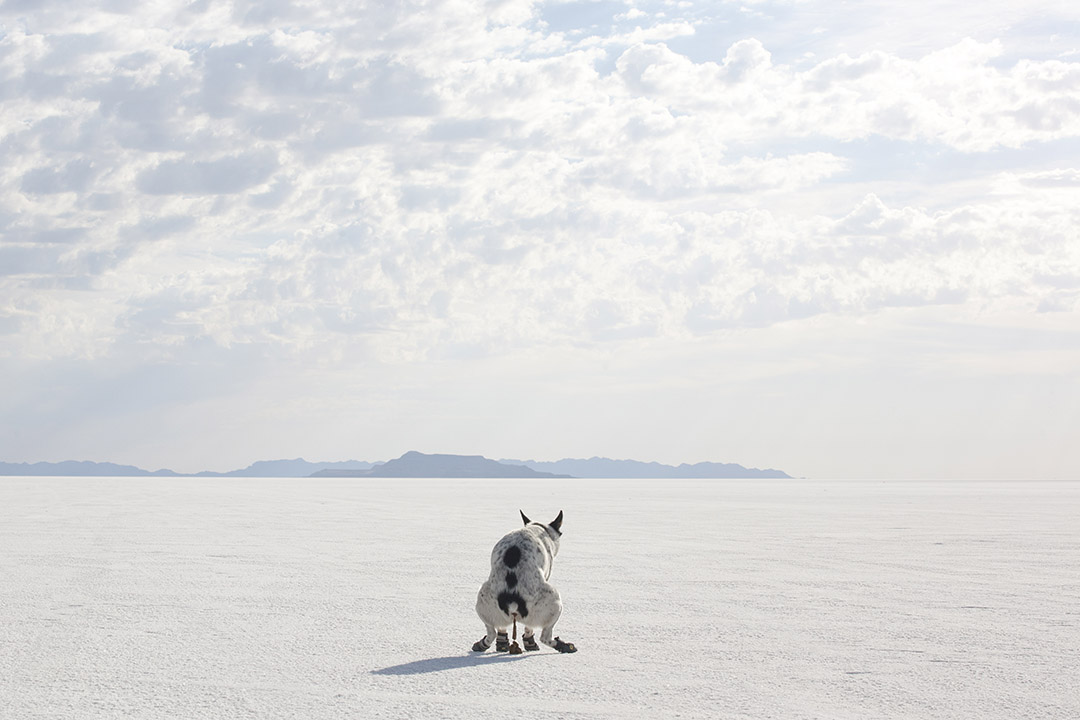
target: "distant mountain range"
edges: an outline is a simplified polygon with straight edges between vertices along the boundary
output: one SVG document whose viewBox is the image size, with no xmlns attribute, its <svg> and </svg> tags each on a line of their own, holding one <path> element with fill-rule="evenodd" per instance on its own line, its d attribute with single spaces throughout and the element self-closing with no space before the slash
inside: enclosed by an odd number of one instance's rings
<svg viewBox="0 0 1080 720">
<path fill-rule="evenodd" d="M 783 478 L 791 478 L 788 474 L 780 470 L 748 468 L 738 464 L 707 462 L 674 466 L 657 463 L 592 457 L 588 459 L 564 459 L 552 462 L 544 461 L 502 459 L 502 463 L 523 465 L 533 469 L 583 478 Z"/>
<path fill-rule="evenodd" d="M 258 461 L 242 469 L 223 472 L 206 471 L 190 474 L 184 474 L 165 469 L 150 471 L 133 466 L 105 462 L 69 461 L 53 463 L 44 462 L 32 463 L 10 463 L 0 462 L 0 476 L 154 476 L 177 477 L 308 477 L 319 471 L 333 469 L 362 471 L 373 467 L 378 464 L 360 461 L 326 462 L 311 463 L 300 458 L 290 460 Z"/>
<path fill-rule="evenodd" d="M 781 470 L 748 468 L 737 464 L 707 462 L 674 466 L 657 463 L 595 457 L 587 459 L 564 459 L 556 461 L 510 460 L 493 460 L 479 456 L 428 454 L 410 451 L 399 458 L 382 463 L 350 460 L 341 462 L 309 462 L 302 459 L 258 461 L 242 469 L 225 472 L 204 471 L 192 474 L 182 474 L 166 469 L 151 471 L 128 465 L 80 461 L 25 463 L 0 463 L 0 476 L 64 476 L 243 477 L 352 477 L 541 478 L 545 477 L 606 478 L 791 478 Z"/>
<path fill-rule="evenodd" d="M 202 471 L 196 476 L 245 477 L 309 477 L 323 471 L 360 472 L 366 471 L 381 464 L 369 462 L 352 460 L 337 462 L 309 462 L 302 459 L 258 461 L 242 469 L 221 473 Z"/>
<path fill-rule="evenodd" d="M 571 476 L 536 470 L 519 464 L 506 464 L 479 456 L 469 456 L 442 454 L 427 454 L 411 451 L 398 458 L 367 470 L 324 469 L 315 473 L 314 477 L 448 478 L 550 478 Z"/>
<path fill-rule="evenodd" d="M 152 472 L 134 466 L 84 461 L 64 461 L 55 463 L 44 462 L 32 463 L 12 463 L 0 462 L 0 476 L 162 476 L 179 476 L 171 470 L 160 470 Z"/>
</svg>

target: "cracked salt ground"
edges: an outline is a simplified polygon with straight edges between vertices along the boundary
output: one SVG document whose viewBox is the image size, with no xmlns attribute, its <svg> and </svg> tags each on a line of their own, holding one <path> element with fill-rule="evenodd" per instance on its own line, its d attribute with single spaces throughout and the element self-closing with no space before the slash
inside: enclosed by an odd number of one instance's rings
<svg viewBox="0 0 1080 720">
<path fill-rule="evenodd" d="M 505 717 L 509 709 L 571 718 L 672 717 L 695 718 L 1080 718 L 1080 532 L 1080 483 L 731 481 L 552 481 L 513 489 L 497 480 L 4 479 L 0 491 L 0 718 L 188 718 Z M 541 516 L 566 510 L 562 546 L 551 576 L 566 605 L 555 632 L 580 648 L 573 656 L 545 648 L 518 656 L 468 650 L 483 629 L 472 608 L 494 541 L 518 526 L 518 508 Z"/>
</svg>

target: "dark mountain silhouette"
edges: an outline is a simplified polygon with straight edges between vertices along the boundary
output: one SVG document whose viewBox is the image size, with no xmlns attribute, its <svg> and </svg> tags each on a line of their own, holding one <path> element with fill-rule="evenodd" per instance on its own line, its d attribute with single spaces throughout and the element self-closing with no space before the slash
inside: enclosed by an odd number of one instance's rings
<svg viewBox="0 0 1080 720">
<path fill-rule="evenodd" d="M 651 462 L 643 462 L 632 460 L 615 460 L 607 458 L 594 457 L 587 459 L 565 459 L 550 462 L 526 461 L 503 459 L 502 463 L 519 464 L 537 470 L 565 474 L 580 478 L 641 478 L 645 479 L 682 478 L 791 478 L 788 474 L 780 470 L 748 468 L 738 464 L 706 462 L 674 466 Z"/>
<path fill-rule="evenodd" d="M 339 470 L 326 470 L 315 473 L 315 477 L 449 478 L 513 478 L 570 477 L 532 469 L 521 465 L 508 465 L 476 455 L 472 456 L 441 454 L 426 454 L 411 450 L 400 457 L 366 471 L 355 472 Z"/>
</svg>

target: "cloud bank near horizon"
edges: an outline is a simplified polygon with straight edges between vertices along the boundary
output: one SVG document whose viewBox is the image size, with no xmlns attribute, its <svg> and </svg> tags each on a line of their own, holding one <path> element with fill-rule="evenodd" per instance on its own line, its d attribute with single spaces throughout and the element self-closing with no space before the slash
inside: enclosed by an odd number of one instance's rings
<svg viewBox="0 0 1080 720">
<path fill-rule="evenodd" d="M 201 411 L 236 415 L 234 432 L 266 432 L 276 411 L 262 406 L 272 387 L 280 414 L 312 421 L 319 407 L 363 406 L 372 413 L 359 426 L 378 432 L 380 412 L 407 426 L 434 394 L 442 416 L 472 387 L 485 417 L 505 416 L 504 397 L 535 407 L 556 383 L 585 389 L 596 365 L 615 362 L 605 399 L 637 395 L 652 408 L 676 375 L 710 376 L 710 355 L 723 350 L 730 375 L 786 383 L 840 372 L 827 347 L 854 342 L 864 322 L 878 325 L 893 347 L 858 352 L 867 381 L 885 366 L 935 358 L 961 376 L 993 364 L 1077 391 L 1077 317 L 1080 307 L 1080 37 L 1077 13 L 1058 3 L 993 5 L 978 18 L 959 6 L 942 8 L 932 24 L 868 1 L 841 15 L 810 3 L 438 2 L 360 5 L 336 2 L 7 2 L 0 6 L 0 126 L 5 162 L 0 174 L 0 361 L 17 382 L 3 422 L 23 428 L 5 453 L 36 446 L 45 460 L 68 454 L 29 428 L 63 419 L 61 435 L 90 446 L 158 414 L 173 432 Z M 505 436 L 488 448 L 489 423 L 443 433 L 450 451 L 545 454 Z M 658 440 L 657 459 L 721 460 L 805 467 L 792 457 L 717 457 L 702 438 L 679 448 Z M 979 339 L 986 328 L 1000 338 L 1020 330 L 1038 335 L 1035 346 L 985 353 Z M 686 398 L 652 411 L 676 419 L 701 413 Z M 796 369 L 760 370 L 793 353 L 806 354 Z M 332 448 L 304 438 L 294 454 L 324 454 Z M 735 398 L 713 380 L 713 403 Z M 108 433 L 87 430 L 101 411 Z M 551 439 L 552 457 L 576 451 Z M 257 422 L 236 409 L 262 407 Z"/>
</svg>

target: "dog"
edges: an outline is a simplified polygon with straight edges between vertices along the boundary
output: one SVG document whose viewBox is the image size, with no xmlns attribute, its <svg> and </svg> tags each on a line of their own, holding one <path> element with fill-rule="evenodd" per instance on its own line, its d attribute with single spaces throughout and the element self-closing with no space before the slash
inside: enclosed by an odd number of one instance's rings
<svg viewBox="0 0 1080 720">
<path fill-rule="evenodd" d="M 523 642 L 525 650 L 534 651 L 539 649 L 533 634 L 535 628 L 541 628 L 540 641 L 562 653 L 577 652 L 575 645 L 552 636 L 554 626 L 563 611 L 560 594 L 548 581 L 562 532 L 563 511 L 549 524 L 533 522 L 519 510 L 525 526 L 508 534 L 496 543 L 491 555 L 491 574 L 479 589 L 475 610 L 486 628 L 486 635 L 471 647 L 474 652 L 485 652 L 495 640 L 498 652 L 522 653 L 516 642 L 516 626 L 519 621 L 523 626 Z M 514 625 L 514 642 L 512 646 L 508 643 L 507 628 Z"/>
</svg>

